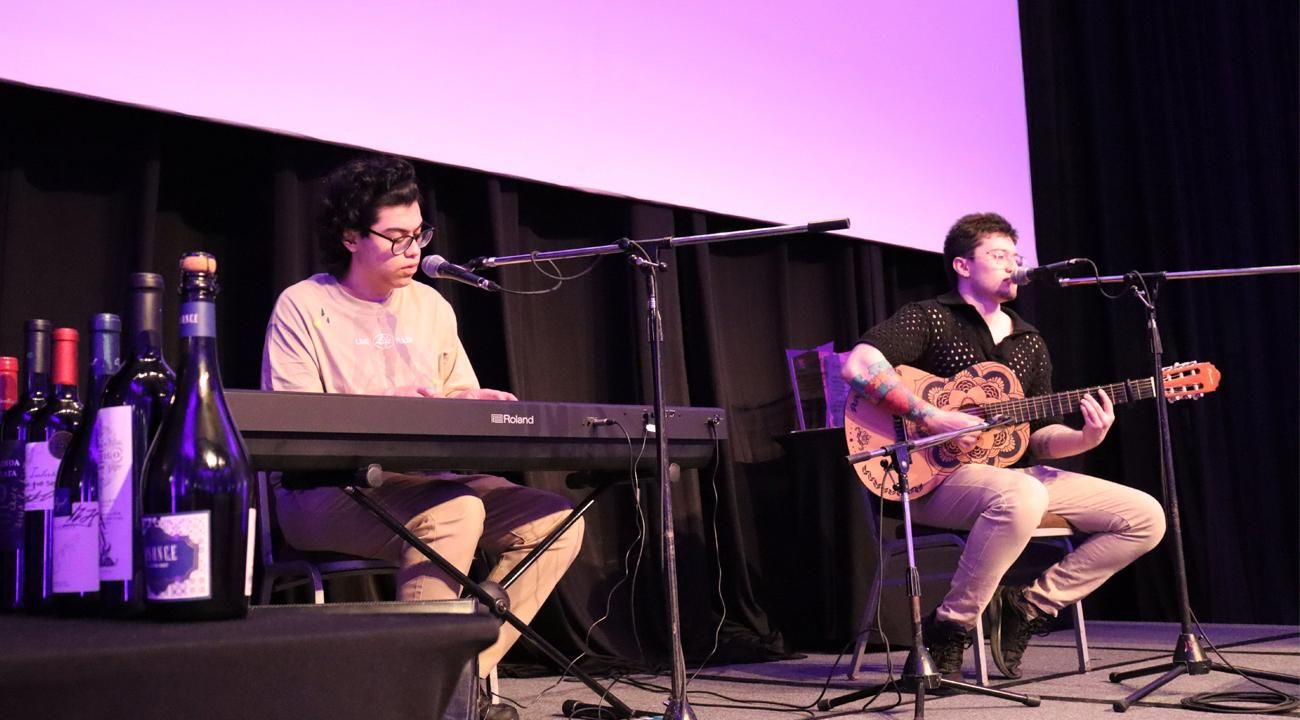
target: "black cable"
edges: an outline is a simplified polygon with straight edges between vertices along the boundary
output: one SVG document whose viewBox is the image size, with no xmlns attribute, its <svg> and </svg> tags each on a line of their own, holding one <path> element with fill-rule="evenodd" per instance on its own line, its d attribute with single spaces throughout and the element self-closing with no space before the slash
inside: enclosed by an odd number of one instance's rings
<svg viewBox="0 0 1300 720">
<path fill-rule="evenodd" d="M 1267 691 L 1235 691 L 1202 693 L 1182 698 L 1181 703 L 1184 707 L 1207 712 L 1234 714 L 1276 714 L 1285 713 L 1300 706 L 1300 699 L 1272 690 Z M 1255 705 L 1243 705 L 1246 703 L 1255 703 Z M 1225 703 L 1241 703 L 1236 705 Z"/>
<path fill-rule="evenodd" d="M 537 290 L 518 290 L 504 287 L 500 287 L 500 292 L 512 295 L 537 295 L 548 294 L 559 289 L 565 281 L 579 278 L 591 272 L 603 257 L 598 255 L 586 268 L 572 275 L 563 275 L 554 261 L 549 259 L 540 262 L 537 257 L 539 251 L 533 251 L 530 255 L 531 265 L 542 275 L 556 281 L 551 287 Z M 547 262 L 553 270 L 549 273 L 540 263 Z"/>
<path fill-rule="evenodd" d="M 607 595 L 604 613 L 587 627 L 582 644 L 583 651 L 565 666 L 556 681 L 536 694 L 527 705 L 512 699 L 507 700 L 523 709 L 537 702 L 546 694 L 562 683 L 568 676 L 569 671 L 583 658 L 589 654 L 591 637 L 596 627 L 610 616 L 615 593 L 628 580 L 630 556 L 633 548 L 644 541 L 644 527 L 638 523 L 638 535 L 629 546 L 624 556 L 624 572 L 622 577 L 616 582 Z M 608 423 L 616 426 L 624 434 L 628 447 L 634 479 L 637 455 L 634 450 L 630 434 L 618 420 L 610 419 Z M 609 692 L 611 688 L 605 687 L 605 693 Z M 581 717 L 576 714 L 572 717 Z"/>
<path fill-rule="evenodd" d="M 1119 299 L 1127 295 L 1135 289 L 1130 286 L 1127 286 L 1119 292 L 1112 295 L 1106 291 L 1104 285 L 1100 279 L 1100 273 L 1098 268 L 1094 261 L 1088 258 L 1082 258 L 1086 263 L 1092 267 L 1094 279 L 1097 281 L 1096 286 L 1101 295 L 1108 299 L 1114 300 Z M 1145 290 L 1145 283 L 1143 280 L 1144 288 Z"/>
<path fill-rule="evenodd" d="M 644 540 L 647 528 L 644 510 L 641 501 L 642 488 L 640 482 L 638 466 L 648 446 L 649 430 L 643 423 L 642 432 L 642 440 L 640 449 L 631 463 L 631 470 L 638 535 L 641 541 L 638 547 L 636 561 L 633 567 L 631 586 L 629 593 L 629 614 L 634 643 L 637 649 L 638 656 L 645 658 L 645 652 L 641 642 L 635 606 L 639 573 L 644 558 L 645 544 Z"/>
<path fill-rule="evenodd" d="M 630 545 L 624 559 L 624 580 L 628 576 L 627 563 L 633 546 L 638 549 L 637 558 L 631 570 L 631 588 L 629 594 L 629 611 L 631 616 L 634 641 L 640 654 L 644 656 L 636 623 L 635 606 L 636 584 L 644 552 L 646 525 L 644 517 L 644 509 L 641 503 L 641 491 L 638 467 L 647 447 L 649 434 L 648 428 L 643 426 L 642 440 L 640 449 L 633 453 L 630 435 L 623 426 L 615 421 L 611 421 L 623 431 L 629 446 L 630 470 L 634 494 L 638 535 Z M 606 698 L 623 677 L 613 671 L 611 682 L 603 688 L 603 692 L 594 704 L 585 704 L 568 715 L 572 718 L 585 718 L 595 720 L 618 717 L 604 704 Z M 553 688 L 565 679 L 562 675 L 547 691 Z M 609 599 L 623 581 L 621 580 L 610 593 Z"/>
<path fill-rule="evenodd" d="M 547 259 L 543 261 L 549 264 L 553 270 L 554 274 L 544 269 L 539 263 L 537 256 L 539 252 L 535 251 L 530 254 L 530 261 L 534 268 L 541 274 L 551 279 L 557 280 L 561 282 L 580 278 L 591 272 L 599 262 L 603 259 L 604 255 L 597 255 L 593 261 L 584 269 L 572 275 L 563 275 L 554 260 Z"/>
<path fill-rule="evenodd" d="M 850 648 L 854 648 L 860 639 L 874 630 L 879 634 L 885 646 L 885 656 L 887 677 L 880 690 L 867 700 L 862 707 L 863 712 L 881 696 L 885 688 L 892 686 L 895 692 L 896 698 L 893 704 L 874 710 L 879 713 L 897 707 L 905 701 L 896 681 L 892 659 L 892 647 L 882 625 L 882 610 L 883 586 L 877 588 L 875 623 L 857 632 L 852 640 L 844 646 L 834 660 L 817 697 L 807 704 L 802 706 L 780 703 L 770 703 L 812 715 L 811 711 L 826 695 L 841 661 Z M 877 536 L 878 558 L 883 558 L 883 528 L 884 512 L 883 503 L 877 503 Z M 698 694 L 710 694 L 732 700 L 711 691 L 697 691 Z M 724 706 L 740 709 L 760 709 L 741 706 Z M 886 469 L 886 480 L 893 471 L 891 467 Z"/>
<path fill-rule="evenodd" d="M 696 690 L 694 694 L 710 696 L 729 701 L 733 704 L 709 704 L 691 703 L 703 707 L 725 707 L 735 709 L 744 709 L 774 712 L 800 712 L 812 717 L 813 713 L 809 711 L 810 706 L 799 706 L 778 701 L 756 700 L 746 700 L 725 695 L 716 691 L 706 690 Z M 624 677 L 622 681 L 638 689 L 653 692 L 671 692 L 670 687 L 650 682 Z"/>
<path fill-rule="evenodd" d="M 709 423 L 709 429 L 715 443 L 714 462 L 710 482 L 713 492 L 714 504 L 712 516 L 712 526 L 715 549 L 715 558 L 717 562 L 717 593 L 721 609 L 720 617 L 715 628 L 714 641 L 711 649 L 697 669 L 686 682 L 684 689 L 689 688 L 690 684 L 717 651 L 720 641 L 720 635 L 727 616 L 727 608 L 723 591 L 723 575 L 718 527 L 718 508 L 720 501 L 717 483 L 718 471 L 721 464 L 720 441 L 716 431 L 716 425 Z"/>
<path fill-rule="evenodd" d="M 1202 711 L 1233 714 L 1257 713 L 1268 714 L 1283 713 L 1300 707 L 1300 698 L 1282 692 L 1258 680 L 1247 675 L 1230 663 L 1208 637 L 1195 615 L 1189 609 L 1193 622 L 1206 645 L 1219 659 L 1222 663 L 1241 677 L 1264 689 L 1264 691 L 1234 691 L 1201 693 L 1183 698 L 1180 702 L 1183 706 Z M 1255 703 L 1255 706 L 1243 707 L 1243 703 Z"/>
</svg>

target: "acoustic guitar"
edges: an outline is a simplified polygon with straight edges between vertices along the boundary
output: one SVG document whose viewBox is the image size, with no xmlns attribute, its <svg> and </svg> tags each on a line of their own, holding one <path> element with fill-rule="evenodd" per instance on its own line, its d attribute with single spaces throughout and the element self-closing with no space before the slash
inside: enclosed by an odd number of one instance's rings
<svg viewBox="0 0 1300 720">
<path fill-rule="evenodd" d="M 904 383 L 919 397 L 941 409 L 962 411 L 985 420 L 1004 417 L 1005 423 L 980 433 L 976 446 L 968 452 L 961 451 L 955 440 L 913 452 L 908 474 L 910 497 L 914 499 L 930 493 L 963 464 L 978 463 L 1006 467 L 1016 462 L 1028 449 L 1031 421 L 1077 412 L 1081 398 L 1103 388 L 1116 405 L 1155 397 L 1155 378 L 1124 381 L 1108 385 L 1025 398 L 1021 385 L 1011 369 L 997 362 L 981 362 L 947 379 L 905 365 L 896 368 Z M 844 428 L 850 454 L 874 449 L 906 439 L 928 435 L 916 422 L 882 411 L 861 394 L 854 391 L 846 403 Z M 1195 399 L 1218 388 L 1221 373 L 1211 363 L 1187 362 L 1162 369 L 1166 400 Z M 893 482 L 888 483 L 880 460 L 859 462 L 854 469 L 868 489 L 885 500 L 901 499 Z"/>
</svg>

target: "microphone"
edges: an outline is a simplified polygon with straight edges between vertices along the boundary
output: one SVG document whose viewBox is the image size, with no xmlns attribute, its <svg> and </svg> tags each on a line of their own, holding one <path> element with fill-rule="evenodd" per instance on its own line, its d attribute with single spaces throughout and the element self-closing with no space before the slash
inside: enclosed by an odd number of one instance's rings
<svg viewBox="0 0 1300 720">
<path fill-rule="evenodd" d="M 620 715 L 610 705 L 600 705 L 580 702 L 573 700 L 565 700 L 562 704 L 562 714 L 568 718 L 586 718 L 594 720 L 616 720 Z"/>
<path fill-rule="evenodd" d="M 1087 262 L 1083 257 L 1071 259 L 1034 267 L 1018 268 L 1013 272 L 1011 279 L 1015 285 L 1026 285 L 1032 282 L 1036 277 L 1044 275 L 1054 276 L 1070 267 Z"/>
<path fill-rule="evenodd" d="M 496 283 L 480 276 L 465 267 L 452 263 L 440 255 L 432 255 L 424 258 L 420 264 L 421 270 L 428 276 L 434 279 L 452 279 L 484 290 L 493 292 L 500 291 L 501 287 Z"/>
</svg>

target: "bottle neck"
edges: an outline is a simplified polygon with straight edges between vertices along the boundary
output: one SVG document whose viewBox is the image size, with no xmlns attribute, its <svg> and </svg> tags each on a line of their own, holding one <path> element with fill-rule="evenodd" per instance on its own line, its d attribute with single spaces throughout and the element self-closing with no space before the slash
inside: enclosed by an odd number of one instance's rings
<svg viewBox="0 0 1300 720">
<path fill-rule="evenodd" d="M 17 372 L 6 372 L 0 374 L 0 413 L 6 410 L 18 401 L 18 376 Z"/>
<path fill-rule="evenodd" d="M 56 383 L 53 388 L 52 397 L 58 401 L 72 401 L 74 402 L 79 400 L 79 388 L 77 384 Z"/>
<path fill-rule="evenodd" d="M 25 389 L 27 397 L 43 397 L 48 395 L 50 391 L 50 377 L 48 373 L 26 372 L 26 379 Z"/>
<path fill-rule="evenodd" d="M 133 319 L 132 353 L 137 357 L 157 357 L 161 355 L 162 302 L 161 288 L 137 288 L 133 298 Z"/>
<path fill-rule="evenodd" d="M 26 352 L 23 366 L 25 391 L 28 397 L 48 395 L 50 388 L 50 372 L 51 338 L 48 330 L 43 331 L 29 331 L 26 340 Z"/>
<path fill-rule="evenodd" d="M 182 302 L 180 312 L 180 332 L 183 357 L 184 375 L 188 382 L 221 386 L 217 358 L 216 329 L 216 306 L 210 296 L 204 297 L 187 296 Z"/>
<path fill-rule="evenodd" d="M 102 389 L 103 385 L 121 366 L 121 336 L 119 332 L 111 331 L 95 331 L 92 338 L 91 378 L 96 394 Z"/>
<path fill-rule="evenodd" d="M 74 339 L 67 339 L 59 338 L 54 342 L 53 382 L 57 386 L 78 385 L 77 367 L 78 363 L 78 341 Z"/>
</svg>

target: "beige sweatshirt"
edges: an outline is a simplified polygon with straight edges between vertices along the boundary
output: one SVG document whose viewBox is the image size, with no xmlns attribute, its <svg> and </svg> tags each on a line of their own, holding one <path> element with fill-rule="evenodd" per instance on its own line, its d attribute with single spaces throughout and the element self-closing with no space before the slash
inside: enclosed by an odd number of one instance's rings
<svg viewBox="0 0 1300 720">
<path fill-rule="evenodd" d="M 411 396 L 418 395 L 417 388 L 430 388 L 439 398 L 455 391 L 479 389 L 479 383 L 458 337 L 456 319 L 450 304 L 433 288 L 417 282 L 396 290 L 383 302 L 364 301 L 348 294 L 331 274 L 321 273 L 288 287 L 278 298 L 267 327 L 263 354 L 261 386 L 265 390 Z"/>
</svg>

